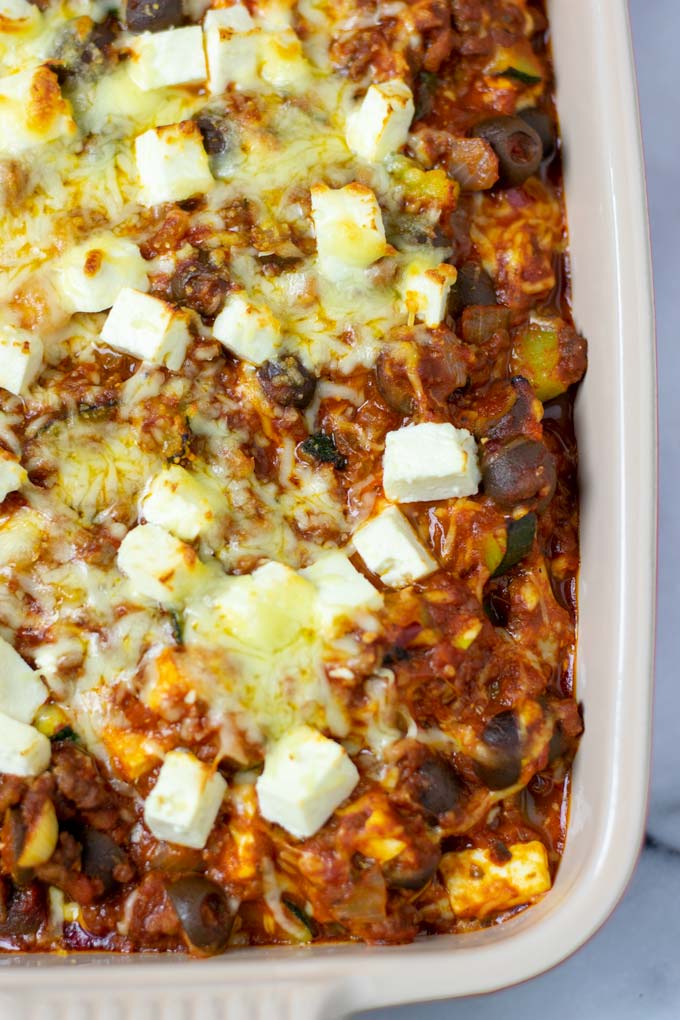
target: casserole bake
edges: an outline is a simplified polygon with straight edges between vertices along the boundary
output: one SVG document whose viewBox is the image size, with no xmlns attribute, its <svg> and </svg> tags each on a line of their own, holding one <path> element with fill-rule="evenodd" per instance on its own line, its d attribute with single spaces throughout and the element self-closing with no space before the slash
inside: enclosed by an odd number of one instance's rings
<svg viewBox="0 0 680 1020">
<path fill-rule="evenodd" d="M 418 935 L 473 931 L 533 902 L 550 888 L 564 843 L 570 766 L 583 725 L 573 692 L 578 544 L 573 396 L 587 366 L 586 343 L 571 324 L 562 187 L 545 13 L 539 4 L 515 0 L 443 6 L 435 0 L 375 9 L 367 22 L 361 6 L 234 4 L 185 15 L 165 0 L 143 15 L 132 0 L 121 17 L 77 16 L 59 2 L 12 20 L 0 92 L 6 99 L 5 323 L 1 334 L 5 424 L 2 607 L 0 738 L 4 916 L 0 937 L 6 949 L 218 952 L 250 945 L 358 940 L 379 944 L 409 942 Z M 37 49 L 50 59 L 23 69 Z M 35 152 L 45 169 L 26 169 Z"/>
<path fill-rule="evenodd" d="M 539 965 L 552 962 L 597 924 L 626 879 L 640 826 L 647 751 L 648 694 L 639 681 L 649 670 L 649 643 L 639 629 L 651 604 L 652 528 L 649 502 L 641 507 L 640 493 L 649 501 L 653 490 L 653 444 L 651 436 L 651 354 L 638 346 L 620 360 L 612 356 L 612 337 L 625 339 L 633 325 L 637 338 L 650 335 L 649 304 L 638 283 L 647 266 L 635 263 L 636 287 L 629 286 L 626 263 L 607 258 L 606 230 L 635 225 L 634 250 L 646 252 L 640 179 L 630 181 L 630 154 L 639 156 L 628 113 L 623 119 L 622 159 L 613 197 L 591 177 L 593 164 L 604 171 L 612 152 L 605 150 L 606 132 L 599 135 L 605 118 L 620 108 L 612 103 L 615 75 L 609 71 L 604 31 L 625 46 L 623 11 L 609 12 L 605 26 L 603 9 L 590 8 L 591 22 L 584 13 L 578 27 L 592 23 L 593 66 L 603 78 L 586 108 L 578 106 L 579 92 L 568 93 L 563 115 L 568 140 L 570 116 L 582 118 L 581 131 L 590 124 L 588 177 L 578 178 L 578 155 L 570 168 L 569 186 L 582 186 L 583 204 L 571 206 L 577 320 L 603 346 L 590 371 L 605 384 L 611 381 L 612 363 L 621 394 L 635 391 L 636 401 L 628 406 L 626 419 L 615 411 L 621 405 L 612 400 L 610 420 L 598 420 L 599 411 L 610 390 L 604 384 L 591 408 L 590 425 L 605 439 L 625 437 L 638 471 L 634 480 L 623 471 L 619 446 L 612 445 L 606 464 L 586 454 L 584 474 L 586 485 L 584 551 L 597 547 L 609 584 L 613 577 L 621 578 L 618 612 L 607 612 L 608 603 L 593 586 L 596 557 L 590 574 L 584 554 L 581 603 L 584 620 L 600 598 L 598 627 L 589 641 L 586 624 L 581 638 L 581 692 L 586 699 L 590 726 L 597 726 L 597 744 L 584 743 L 583 768 L 577 771 L 572 836 L 582 840 L 574 853 L 570 846 L 553 896 L 503 930 L 468 936 L 452 956 L 446 939 L 406 950 L 370 951 L 361 956 L 364 973 L 354 972 L 333 1007 L 333 975 L 340 979 L 345 968 L 352 968 L 353 950 L 321 950 L 305 960 L 282 959 L 268 952 L 258 963 L 235 958 L 202 969 L 203 1002 L 220 975 L 229 973 L 231 987 L 264 964 L 273 980 L 284 983 L 273 991 L 281 1002 L 286 994 L 285 982 L 294 970 L 296 981 L 309 976 L 311 984 L 293 995 L 322 1003 L 321 1016 L 341 1011 L 344 1004 L 478 990 L 526 975 L 529 967 L 517 968 L 499 945 L 512 932 L 512 955 L 526 953 Z M 598 230 L 600 270 L 596 292 L 587 290 L 593 278 L 582 273 L 585 239 Z M 599 910 L 591 910 L 592 888 L 612 839 L 629 846 L 624 855 L 610 855 Z M 589 670 L 595 668 L 619 688 L 621 712 L 612 711 L 614 695 L 607 701 L 589 685 Z M 636 545 L 621 545 L 627 524 L 621 514 L 629 499 L 642 512 L 636 523 Z M 553 13 L 558 73 L 560 69 L 560 30 L 565 46 L 576 43 L 568 21 L 561 23 L 559 5 Z M 602 764 L 604 759 L 619 780 L 623 752 L 634 771 L 627 778 L 625 795 Z M 629 303 L 626 317 L 606 319 L 614 304 L 603 302 L 603 291 Z M 560 922 L 576 927 L 569 943 L 556 948 L 552 940 Z M 60 997 L 64 979 L 53 973 L 49 976 L 52 997 Z M 157 983 L 178 981 L 177 972 L 163 968 Z M 573 886 L 577 867 L 590 857 L 589 868 Z M 408 974 L 396 958 L 406 954 L 411 962 Z M 5 985 L 8 991 L 17 979 L 9 973 Z M 602 639 L 621 633 L 620 644 Z M 167 1001 L 167 1008 L 181 1009 L 180 1001 Z M 629 219 L 619 219 L 623 199 Z M 570 898 L 562 903 L 563 891 L 571 885 Z M 42 995 L 40 977 L 32 995 Z M 589 856 L 587 842 L 592 837 L 595 849 Z M 578 216 L 589 218 L 587 233 Z M 622 669 L 612 677 L 612 662 Z M 541 945 L 538 962 L 531 952 Z M 247 1016 L 247 996 L 240 999 Z M 599 489 L 603 477 L 609 488 Z M 147 986 L 145 996 L 157 994 Z M 632 89 L 626 99 L 633 105 Z"/>
</svg>

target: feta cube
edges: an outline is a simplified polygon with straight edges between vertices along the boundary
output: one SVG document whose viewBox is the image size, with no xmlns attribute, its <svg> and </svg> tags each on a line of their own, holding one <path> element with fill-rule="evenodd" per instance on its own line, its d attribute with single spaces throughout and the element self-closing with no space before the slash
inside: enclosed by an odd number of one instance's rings
<svg viewBox="0 0 680 1020">
<path fill-rule="evenodd" d="M 397 588 L 407 585 L 424 577 L 438 569 L 437 563 L 420 541 L 410 524 L 396 507 L 390 506 L 362 526 L 353 536 L 353 544 L 369 570 L 380 577 L 386 585 Z"/>
<path fill-rule="evenodd" d="M 251 302 L 243 291 L 233 291 L 228 296 L 224 306 L 213 325 L 213 333 L 223 346 L 238 357 L 258 365 L 277 356 L 282 340 L 280 324 L 268 308 Z"/>
<path fill-rule="evenodd" d="M 42 369 L 43 349 L 42 342 L 38 336 L 26 330 L 21 329 L 3 323 L 0 327 L 0 386 L 16 395 L 24 395 Z"/>
<path fill-rule="evenodd" d="M 188 751 L 171 751 L 166 755 L 156 783 L 144 804 L 144 819 L 148 828 L 157 839 L 195 849 L 203 849 L 213 826 L 228 786 L 223 777 Z"/>
<path fill-rule="evenodd" d="M 17 459 L 13 457 L 4 450 L 0 449 L 0 503 L 4 500 L 9 493 L 19 490 L 28 481 L 28 476 L 26 471 L 22 466 Z"/>
<path fill-rule="evenodd" d="M 297 838 L 306 839 L 315 834 L 353 790 L 359 781 L 358 771 L 342 746 L 311 727 L 303 725 L 289 732 L 267 751 L 264 769 L 256 784 L 260 812 L 264 818 L 281 826 Z"/>
<path fill-rule="evenodd" d="M 129 579 L 133 588 L 137 593 L 166 607 L 180 606 L 200 585 L 207 583 L 209 570 L 199 559 L 194 549 L 157 525 L 145 524 L 133 528 L 124 538 L 119 548 L 117 562 L 119 568 Z"/>
<path fill-rule="evenodd" d="M 417 259 L 407 269 L 400 284 L 400 290 L 410 318 L 419 320 L 431 327 L 438 326 L 446 317 L 449 292 L 457 277 L 457 270 L 446 262 L 434 267 Z"/>
<path fill-rule="evenodd" d="M 72 117 L 70 106 L 62 96 L 58 80 L 55 73 L 45 64 L 35 68 L 19 71 L 0 78 L 0 152 L 4 154 L 17 155 L 44 144 L 60 139 L 71 140 L 78 132 Z"/>
<path fill-rule="evenodd" d="M 206 11 L 202 26 L 206 32 L 214 28 L 227 28 L 233 31 L 243 33 L 251 31 L 256 26 L 248 9 L 244 4 L 237 3 L 228 7 L 212 8 Z"/>
<path fill-rule="evenodd" d="M 180 202 L 194 195 L 204 193 L 212 187 L 213 179 L 200 131 L 196 123 L 189 120 L 148 130 L 135 138 L 135 151 L 137 168 L 144 204 L 151 206 L 165 202 Z"/>
<path fill-rule="evenodd" d="M 41 15 L 36 7 L 27 0 L 0 0 L 0 18 L 6 19 L 12 21 L 27 21 L 36 19 Z"/>
<path fill-rule="evenodd" d="M 312 216 L 316 235 L 319 266 L 321 273 L 330 279 L 340 281 L 354 270 L 367 267 L 391 250 L 386 242 L 381 210 L 374 193 L 371 189 L 357 182 L 353 182 L 343 188 L 333 189 L 323 184 L 313 185 L 311 189 Z"/>
<path fill-rule="evenodd" d="M 214 520 L 215 515 L 210 501 L 206 496 L 204 486 L 191 475 L 189 471 L 178 465 L 172 465 L 150 479 L 140 499 L 140 515 L 148 522 L 165 528 L 179 538 L 186 541 L 192 541 L 207 529 Z"/>
<path fill-rule="evenodd" d="M 493 861 L 490 850 L 477 848 L 444 854 L 440 863 L 440 871 L 445 883 L 452 910 L 457 917 L 483 918 L 529 901 L 550 889 L 551 882 L 546 849 L 540 841 L 512 844 L 508 849 L 512 856 L 510 860 L 500 864 Z"/>
<path fill-rule="evenodd" d="M 280 30 L 285 30 L 292 27 L 293 17 L 293 10 L 296 0 L 258 0 L 257 5 L 257 13 L 261 24 L 266 25 L 268 31 L 273 32 Z"/>
<path fill-rule="evenodd" d="M 206 80 L 207 72 L 202 29 L 197 24 L 153 33 L 147 32 L 135 37 L 131 46 L 132 51 L 128 70 L 131 78 L 139 88 L 145 91 L 178 85 L 198 84 Z"/>
<path fill-rule="evenodd" d="M 103 326 L 101 335 L 104 341 L 112 347 L 142 360 L 164 365 L 172 371 L 179 371 L 183 363 L 190 338 L 188 313 L 180 310 L 160 299 L 125 286 L 118 294 Z"/>
<path fill-rule="evenodd" d="M 335 551 L 324 554 L 310 566 L 301 570 L 300 574 L 315 585 L 318 593 L 318 601 L 319 615 L 326 626 L 333 628 L 344 619 L 362 611 L 379 611 L 383 603 L 383 597 L 367 579 L 355 568 L 346 554 L 340 551 Z"/>
<path fill-rule="evenodd" d="M 129 240 L 110 233 L 93 237 L 87 242 L 71 249 L 56 263 L 54 271 L 54 282 L 65 309 L 71 312 L 98 312 L 111 307 L 120 290 L 126 286 L 144 292 L 148 290 L 147 264 L 141 255 L 138 246 Z"/>
<path fill-rule="evenodd" d="M 450 423 L 423 422 L 387 433 L 383 461 L 383 487 L 388 499 L 403 503 L 444 499 L 471 495 L 478 491 L 481 476 L 478 464 L 476 444 L 473 435 L 466 429 L 457 429 Z"/>
<path fill-rule="evenodd" d="M 25 777 L 34 777 L 45 771 L 50 762 L 51 746 L 49 739 L 32 726 L 0 713 L 0 774 L 7 774 Z"/>
<path fill-rule="evenodd" d="M 260 74 L 263 80 L 278 92 L 297 94 L 304 92 L 311 84 L 311 66 L 304 55 L 300 41 L 292 29 L 283 29 L 276 33 L 272 32 L 263 33 L 260 45 Z"/>
<path fill-rule="evenodd" d="M 47 688 L 36 672 L 32 669 L 8 642 L 0 637 L 0 712 L 22 723 L 31 723 L 39 707 L 47 700 L 48 694 Z"/>
<path fill-rule="evenodd" d="M 346 138 L 348 146 L 353 153 L 370 162 L 380 162 L 389 155 L 398 151 L 406 142 L 415 110 L 412 91 L 401 78 L 370 85 L 360 105 L 347 119 Z"/>
<path fill-rule="evenodd" d="M 233 24 L 224 23 L 227 19 L 208 18 L 206 14 L 206 25 L 204 33 L 208 68 L 208 90 L 213 95 L 222 94 L 230 83 L 242 91 L 257 88 L 260 83 L 258 72 L 259 50 L 262 32 L 256 30 L 246 30 L 238 27 L 238 23 L 245 24 L 245 20 L 241 16 L 228 18 Z M 224 15 L 228 11 L 215 11 L 210 13 Z"/>
</svg>

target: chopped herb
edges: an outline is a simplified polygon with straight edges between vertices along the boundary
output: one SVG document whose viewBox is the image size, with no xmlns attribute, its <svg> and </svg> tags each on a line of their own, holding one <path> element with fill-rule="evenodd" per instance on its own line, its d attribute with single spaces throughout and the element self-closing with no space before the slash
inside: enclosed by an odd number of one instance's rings
<svg viewBox="0 0 680 1020">
<path fill-rule="evenodd" d="M 338 452 L 335 442 L 334 437 L 323 432 L 319 432 L 312 435 L 302 442 L 301 447 L 302 451 L 320 462 L 333 464 L 337 469 L 342 470 L 347 466 L 347 459 Z"/>
<path fill-rule="evenodd" d="M 63 741 L 67 740 L 76 743 L 80 743 L 80 738 L 70 725 L 65 725 L 54 733 L 50 738 L 52 742 Z"/>
<path fill-rule="evenodd" d="M 416 101 L 414 119 L 417 120 L 428 115 L 432 109 L 434 96 L 439 84 L 439 76 L 431 72 L 423 71 L 418 76 L 416 94 Z"/>
<path fill-rule="evenodd" d="M 169 614 L 172 632 L 174 638 L 177 645 L 183 645 L 184 643 L 183 622 L 178 613 L 170 609 Z"/>
</svg>

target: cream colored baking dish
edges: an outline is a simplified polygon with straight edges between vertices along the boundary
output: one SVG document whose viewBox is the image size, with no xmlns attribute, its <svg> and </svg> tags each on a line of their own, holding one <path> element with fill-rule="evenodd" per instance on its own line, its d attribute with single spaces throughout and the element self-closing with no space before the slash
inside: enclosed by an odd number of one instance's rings
<svg viewBox="0 0 680 1020">
<path fill-rule="evenodd" d="M 444 936 L 397 948 L 331 947 L 240 951 L 206 962 L 177 958 L 61 957 L 3 957 L 0 981 L 0 1020 L 190 1020 L 290 1020 L 335 1019 L 361 1008 L 489 991 L 530 977 L 558 963 L 591 936 L 613 910 L 634 868 L 643 829 L 648 781 L 655 591 L 656 467 L 655 370 L 651 278 L 643 170 L 631 45 L 625 0 L 551 0 L 550 9 L 566 167 L 576 323 L 589 339 L 589 369 L 576 406 L 581 459 L 582 512 L 578 692 L 585 705 L 586 731 L 577 757 L 567 850 L 554 889 L 543 902 L 507 924 L 469 936 Z"/>
</svg>

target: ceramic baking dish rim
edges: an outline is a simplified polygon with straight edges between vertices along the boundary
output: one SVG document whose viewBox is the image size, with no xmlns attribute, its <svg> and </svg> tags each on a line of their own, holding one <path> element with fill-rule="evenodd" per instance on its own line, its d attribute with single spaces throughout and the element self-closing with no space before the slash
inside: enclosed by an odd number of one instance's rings
<svg viewBox="0 0 680 1020">
<path fill-rule="evenodd" d="M 554 890 L 543 902 L 510 922 L 470 936 L 445 936 L 391 948 L 352 946 L 238 951 L 212 961 L 99 955 L 92 957 L 7 956 L 0 961 L 0 1018 L 58 1017 L 64 1020 L 130 1020 L 134 1017 L 185 1018 L 338 1018 L 360 1008 L 486 992 L 527 979 L 557 964 L 586 941 L 610 915 L 633 873 L 644 827 L 649 769 L 656 551 L 656 454 L 655 367 L 652 289 L 643 164 L 629 23 L 625 0 L 550 0 L 560 116 L 568 155 L 565 164 L 574 276 L 574 308 L 577 325 L 590 337 L 591 367 L 576 407 L 583 468 L 581 615 L 578 675 L 588 726 L 575 771 L 573 812 L 565 858 Z M 611 312 L 611 322 L 600 322 L 597 300 Z M 601 620 L 586 614 L 601 602 Z M 599 657 L 610 672 L 597 678 Z M 601 293 L 593 285 L 593 273 L 600 273 Z M 592 155 L 586 168 L 585 146 Z M 602 739 L 598 747 L 598 712 Z M 595 428 L 601 411 L 603 428 Z"/>
</svg>

